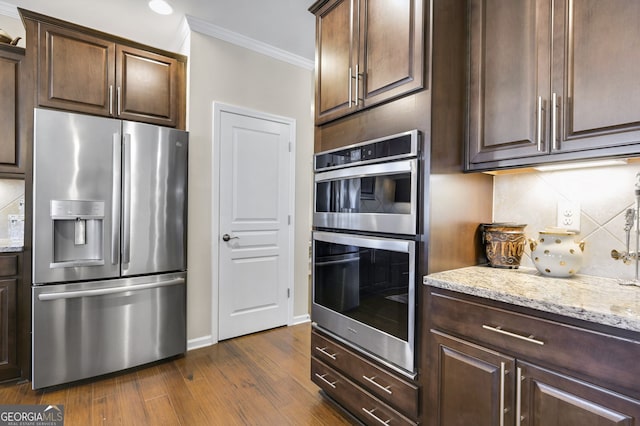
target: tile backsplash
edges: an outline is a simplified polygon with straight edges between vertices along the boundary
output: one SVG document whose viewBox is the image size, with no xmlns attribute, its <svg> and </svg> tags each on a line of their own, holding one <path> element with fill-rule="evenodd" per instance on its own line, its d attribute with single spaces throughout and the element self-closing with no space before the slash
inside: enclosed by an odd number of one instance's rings
<svg viewBox="0 0 640 426">
<path fill-rule="evenodd" d="M 494 176 L 494 222 L 514 222 L 526 224 L 525 233 L 528 238 L 537 238 L 540 230 L 557 224 L 557 202 L 568 201 L 579 204 L 581 210 L 580 221 L 580 233 L 576 235 L 576 241 L 585 241 L 583 265 L 578 273 L 582 274 L 632 280 L 635 276 L 635 262 L 626 265 L 620 260 L 614 260 L 611 256 L 611 250 L 626 251 L 625 214 L 627 209 L 636 207 L 635 185 L 636 181 L 636 174 L 640 172 L 640 164 L 636 164 L 550 172 L 529 172 Z M 528 244 L 520 265 L 534 268 L 530 255 Z M 631 250 L 635 252 L 635 227 L 631 237 Z"/>
<path fill-rule="evenodd" d="M 13 179 L 0 179 L 0 241 L 3 245 L 7 245 L 12 236 L 10 230 L 10 222 L 13 218 L 14 222 L 24 217 L 24 198 L 25 186 L 23 180 Z M 21 235 L 16 236 L 14 233 L 14 238 L 19 238 Z M 20 234 L 23 234 L 21 229 Z"/>
</svg>

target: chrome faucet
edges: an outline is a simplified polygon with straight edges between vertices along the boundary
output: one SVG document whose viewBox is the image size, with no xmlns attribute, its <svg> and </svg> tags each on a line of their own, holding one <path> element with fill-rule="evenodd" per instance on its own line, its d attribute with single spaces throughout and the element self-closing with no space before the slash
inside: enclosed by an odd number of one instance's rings
<svg viewBox="0 0 640 426">
<path fill-rule="evenodd" d="M 633 285 L 640 286 L 639 272 L 640 260 L 639 252 L 640 254 L 640 172 L 636 174 L 635 192 L 636 200 L 636 204 L 635 208 L 630 208 L 626 210 L 625 217 L 625 224 L 624 228 L 626 235 L 626 251 L 620 252 L 615 249 L 611 251 L 611 257 L 617 260 L 621 260 L 626 264 L 628 264 L 635 260 L 635 279 L 631 281 L 624 281 L 619 284 L 626 285 Z M 631 251 L 630 247 L 631 233 L 635 223 L 636 244 L 635 251 Z"/>
</svg>

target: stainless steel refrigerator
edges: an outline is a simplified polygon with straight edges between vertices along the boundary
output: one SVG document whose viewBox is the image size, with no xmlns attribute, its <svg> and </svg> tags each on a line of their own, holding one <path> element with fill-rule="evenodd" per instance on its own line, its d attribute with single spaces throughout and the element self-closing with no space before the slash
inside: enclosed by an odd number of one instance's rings
<svg viewBox="0 0 640 426">
<path fill-rule="evenodd" d="M 34 189 L 32 317 L 32 385 L 35 389 L 114 372 L 180 354 L 186 352 L 186 222 L 188 133 L 178 130 L 145 124 L 44 109 L 35 109 L 34 142 Z"/>
</svg>

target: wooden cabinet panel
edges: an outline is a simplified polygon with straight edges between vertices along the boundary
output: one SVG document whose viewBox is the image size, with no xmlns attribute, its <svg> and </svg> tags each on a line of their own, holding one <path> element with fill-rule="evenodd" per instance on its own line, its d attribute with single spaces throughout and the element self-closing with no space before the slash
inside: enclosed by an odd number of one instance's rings
<svg viewBox="0 0 640 426">
<path fill-rule="evenodd" d="M 432 361 L 438 374 L 430 376 L 437 381 L 438 403 L 437 411 L 431 412 L 432 424 L 444 426 L 453 425 L 493 426 L 500 424 L 514 424 L 513 402 L 515 397 L 514 386 L 514 374 L 515 360 L 496 352 L 434 331 L 432 337 L 434 360 Z"/>
<path fill-rule="evenodd" d="M 505 3 L 497 0 L 470 0 L 470 64 L 467 169 L 481 170 L 523 166 L 552 162 L 640 154 L 640 88 L 637 83 L 636 71 L 640 66 L 640 51 L 635 47 L 640 36 L 640 27 L 634 24 L 640 14 L 640 3 L 634 0 L 621 0 L 613 7 L 597 0 L 519 0 Z"/>
<path fill-rule="evenodd" d="M 41 106 L 103 116 L 150 123 L 184 129 L 186 104 L 186 60 L 184 56 L 146 46 L 124 39 L 25 10 L 19 9 L 25 24 L 28 39 L 36 40 L 37 58 L 37 106 Z"/>
<path fill-rule="evenodd" d="M 360 46 L 359 71 L 364 73 L 362 77 L 362 101 L 369 106 L 423 87 L 423 17 L 422 0 L 398 0 L 390 2 L 385 0 L 361 0 L 360 11 L 360 37 L 359 42 Z"/>
<path fill-rule="evenodd" d="M 355 416 L 368 425 L 390 424 L 395 425 L 416 425 L 417 423 L 407 418 L 384 403 L 362 389 L 346 377 L 325 364 L 313 358 L 311 360 L 311 379 L 315 383 L 329 395 L 345 407 Z"/>
<path fill-rule="evenodd" d="M 16 377 L 19 373 L 19 368 L 17 372 L 17 343 L 16 339 L 17 335 L 16 322 L 17 315 L 16 310 L 16 288 L 17 282 L 14 278 L 10 280 L 0 280 L 0 380 Z"/>
<path fill-rule="evenodd" d="M 0 172 L 9 173 L 24 173 L 26 157 L 25 148 L 21 142 L 21 130 L 19 125 L 21 113 L 20 108 L 21 103 L 20 96 L 21 83 L 20 79 L 24 58 L 24 49 L 0 45 Z"/>
<path fill-rule="evenodd" d="M 587 383 L 579 381 L 527 363 L 519 362 L 518 366 L 522 376 L 521 424 L 529 426 L 548 426 L 552 425 L 573 426 L 595 425 L 602 426 L 630 426 L 635 424 L 640 417 L 640 402 Z"/>
<path fill-rule="evenodd" d="M 117 87 L 121 92 L 118 98 L 117 113 L 120 118 L 124 119 L 149 122 L 172 127 L 176 125 L 177 115 L 177 108 L 175 100 L 178 96 L 178 63 L 176 59 L 160 55 L 126 46 L 117 45 Z"/>
<path fill-rule="evenodd" d="M 18 358 L 19 354 L 18 323 L 18 286 L 22 284 L 21 273 L 22 264 L 21 259 L 22 254 L 0 254 L 0 294 L 0 381 L 8 380 L 17 378 L 21 376 L 22 372 Z"/>
<path fill-rule="evenodd" d="M 111 116 L 113 111 L 112 107 L 115 78 L 114 70 L 115 58 L 115 43 L 82 33 L 43 23 L 40 28 L 39 50 L 40 48 L 38 102 L 40 106 L 71 110 L 98 115 Z"/>
<path fill-rule="evenodd" d="M 310 9 L 316 16 L 316 124 L 320 124 L 409 93 L 424 86 L 424 0 L 397 0 L 392 2 L 381 0 L 320 0 Z"/>
<path fill-rule="evenodd" d="M 640 397 L 640 392 L 632 375 L 619 367 L 625 365 L 633 365 L 640 351 L 640 342 L 600 333 L 543 319 L 495 308 L 448 296 L 437 292 L 432 292 L 430 315 L 434 325 L 439 329 L 498 349 L 508 353 L 516 353 L 529 359 L 544 364 L 561 365 L 565 370 L 574 374 L 597 379 L 601 382 L 624 388 L 634 397 Z M 603 364 L 602 359 L 608 360 Z"/>
<path fill-rule="evenodd" d="M 12 255 L 8 254 L 0 256 L 0 277 L 7 277 L 19 275 L 19 269 L 18 271 L 19 263 L 19 255 Z"/>
<path fill-rule="evenodd" d="M 317 14 L 316 23 L 317 27 L 316 70 L 316 117 L 318 118 L 342 114 L 343 109 L 352 108 L 351 101 L 352 73 L 351 41 L 352 35 L 351 16 L 352 0 L 339 0 L 324 8 Z"/>
<path fill-rule="evenodd" d="M 638 70 L 640 66 L 640 52 L 637 47 L 640 36 L 640 26 L 637 22 L 640 15 L 640 2 L 633 0 L 618 0 L 613 8 L 599 0 L 555 0 L 554 41 L 565 48 L 554 51 L 552 92 L 558 95 L 558 140 L 554 151 L 571 151 L 623 145 L 640 141 L 640 86 L 638 82 Z"/>
<path fill-rule="evenodd" d="M 471 0 L 470 31 L 472 35 L 470 49 L 469 126 L 469 158 L 472 163 L 521 157 L 539 154 L 544 150 L 546 140 L 537 125 L 537 121 L 545 118 L 538 114 L 538 106 L 542 111 L 547 105 L 538 105 L 538 97 L 546 99 L 550 82 L 549 68 L 550 60 L 548 47 L 550 38 L 550 4 L 548 0 L 534 1 Z"/>
<path fill-rule="evenodd" d="M 312 356 L 345 373 L 362 387 L 406 415 L 418 419 L 418 387 L 406 381 L 365 359 L 361 356 L 328 338 L 327 339 L 313 330 L 312 334 L 311 349 Z"/>
<path fill-rule="evenodd" d="M 496 404 L 503 403 L 505 425 L 539 426 L 634 425 L 640 420 L 640 393 L 635 383 L 637 359 L 640 349 L 639 342 L 514 312 L 488 305 L 433 288 L 429 293 L 426 314 L 431 337 L 427 349 L 430 380 L 437 380 L 436 384 L 430 384 L 427 402 L 427 424 L 442 426 L 456 424 L 499 424 L 495 414 Z M 504 374 L 498 375 L 498 367 Z"/>
</svg>

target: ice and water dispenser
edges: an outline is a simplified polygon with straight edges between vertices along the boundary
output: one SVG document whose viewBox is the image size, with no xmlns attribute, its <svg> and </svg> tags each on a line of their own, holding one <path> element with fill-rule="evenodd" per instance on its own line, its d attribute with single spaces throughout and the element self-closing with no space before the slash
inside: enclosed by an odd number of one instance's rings
<svg viewBox="0 0 640 426">
<path fill-rule="evenodd" d="M 103 244 L 104 232 L 104 217 L 105 205 L 104 201 L 66 200 L 51 200 L 51 217 L 53 228 L 53 258 L 50 267 L 55 268 L 100 265 L 104 264 Z"/>
</svg>

